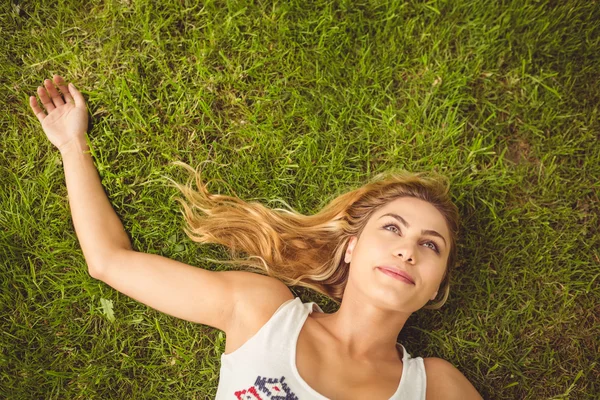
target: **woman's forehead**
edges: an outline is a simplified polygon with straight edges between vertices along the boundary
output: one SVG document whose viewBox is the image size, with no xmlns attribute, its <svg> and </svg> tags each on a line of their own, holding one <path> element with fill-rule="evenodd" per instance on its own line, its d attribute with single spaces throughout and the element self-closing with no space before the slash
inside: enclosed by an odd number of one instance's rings
<svg viewBox="0 0 600 400">
<path fill-rule="evenodd" d="M 373 216 L 372 221 L 382 219 L 383 216 L 398 219 L 403 219 L 408 225 L 418 227 L 427 230 L 436 230 L 446 237 L 448 237 L 448 230 L 445 219 L 439 210 L 430 203 L 423 200 L 411 197 L 403 197 L 392 201 L 380 208 Z"/>
</svg>

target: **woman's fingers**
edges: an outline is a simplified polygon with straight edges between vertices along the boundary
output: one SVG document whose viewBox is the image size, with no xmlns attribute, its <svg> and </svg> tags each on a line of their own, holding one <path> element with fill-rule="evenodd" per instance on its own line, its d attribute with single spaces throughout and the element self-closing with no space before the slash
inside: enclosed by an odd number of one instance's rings
<svg viewBox="0 0 600 400">
<path fill-rule="evenodd" d="M 55 109 L 55 107 L 53 103 L 49 97 L 45 89 L 41 86 L 40 85 L 37 89 L 37 91 L 38 95 L 47 112 L 49 113 Z"/>
<path fill-rule="evenodd" d="M 43 81 L 46 88 L 52 99 L 52 101 L 55 107 L 59 107 L 65 103 L 61 96 L 56 89 L 53 83 L 50 79 L 47 79 Z"/>
<path fill-rule="evenodd" d="M 53 82 L 49 79 L 44 80 L 44 87 L 40 86 L 36 89 L 41 102 L 46 110 L 46 112 L 42 109 L 34 96 L 30 96 L 30 106 L 38 119 L 41 121 L 56 108 L 65 104 L 65 102 L 74 104 L 78 108 L 86 108 L 85 100 L 82 94 L 77 90 L 73 84 L 66 85 L 66 83 L 60 75 L 53 75 Z M 60 88 L 62 95 L 56 90 L 55 84 Z"/>
<path fill-rule="evenodd" d="M 46 115 L 39 105 L 35 97 L 36 96 L 30 96 L 29 100 L 30 104 L 30 106 L 32 109 L 34 113 L 41 123 L 46 116 Z"/>
<path fill-rule="evenodd" d="M 63 78 L 59 75 L 54 75 L 53 78 L 55 84 L 59 86 L 59 88 L 65 99 L 65 102 L 71 102 L 75 103 L 73 98 L 69 92 L 69 90 Z"/>
</svg>

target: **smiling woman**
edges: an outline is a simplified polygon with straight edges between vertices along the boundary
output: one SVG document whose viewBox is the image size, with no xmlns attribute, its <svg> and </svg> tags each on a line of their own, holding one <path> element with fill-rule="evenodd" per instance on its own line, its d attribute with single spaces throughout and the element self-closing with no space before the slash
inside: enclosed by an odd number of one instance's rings
<svg viewBox="0 0 600 400">
<path fill-rule="evenodd" d="M 361 187 L 338 196 L 316 214 L 307 216 L 294 211 L 268 208 L 257 202 L 246 202 L 236 197 L 211 194 L 206 190 L 199 173 L 186 164 L 178 163 L 195 174 L 198 191 L 172 181 L 190 203 L 180 199 L 187 224 L 185 231 L 191 239 L 200 243 L 215 243 L 226 245 L 234 260 L 227 262 L 259 273 L 240 271 L 212 272 L 154 255 L 134 251 L 102 188 L 85 140 L 87 113 L 84 98 L 72 84 L 67 86 L 59 75 L 47 81 L 37 91 L 45 110 L 31 96 L 30 105 L 48 138 L 61 151 L 74 225 L 91 275 L 127 295 L 164 313 L 226 331 L 226 353 L 221 356 L 222 363 L 217 398 L 279 398 L 284 392 L 286 398 L 403 399 L 449 398 L 478 399 L 477 391 L 457 369 L 443 360 L 414 358 L 396 340 L 410 314 L 424 307 L 440 308 L 448 296 L 450 272 L 455 261 L 458 229 L 458 211 L 448 195 L 449 186 L 446 179 L 440 176 L 402 171 L 381 174 Z M 313 289 L 330 297 L 340 308 L 334 313 L 326 314 L 313 302 L 305 304 L 293 296 L 286 285 L 299 285 Z M 442 298 L 433 304 L 426 306 L 441 290 Z"/>
</svg>

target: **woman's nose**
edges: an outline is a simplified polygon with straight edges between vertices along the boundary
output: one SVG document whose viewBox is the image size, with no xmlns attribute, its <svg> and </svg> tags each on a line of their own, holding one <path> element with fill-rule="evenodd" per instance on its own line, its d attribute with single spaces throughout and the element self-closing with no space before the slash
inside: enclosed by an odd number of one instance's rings
<svg viewBox="0 0 600 400">
<path fill-rule="evenodd" d="M 415 262 L 415 257 L 414 246 L 409 244 L 410 243 L 405 243 L 396 248 L 395 252 L 396 256 L 400 257 L 406 262 Z"/>
</svg>

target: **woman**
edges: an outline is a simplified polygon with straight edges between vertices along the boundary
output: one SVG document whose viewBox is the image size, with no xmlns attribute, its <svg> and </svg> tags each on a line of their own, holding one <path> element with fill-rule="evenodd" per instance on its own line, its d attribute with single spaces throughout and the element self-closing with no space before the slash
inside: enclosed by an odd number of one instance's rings
<svg viewBox="0 0 600 400">
<path fill-rule="evenodd" d="M 337 197 L 316 215 L 305 216 L 293 211 L 269 209 L 258 203 L 248 203 L 234 197 L 210 194 L 201 181 L 198 172 L 180 163 L 195 174 L 199 192 L 175 183 L 192 206 L 181 201 L 188 226 L 185 230 L 189 237 L 200 243 L 220 243 L 230 248 L 234 265 L 245 265 L 254 271 L 207 271 L 156 255 L 136 252 L 104 193 L 86 143 L 87 111 L 84 96 L 71 84 L 67 86 L 62 77 L 55 75 L 52 81 L 47 79 L 37 92 L 46 111 L 41 108 L 34 95 L 30 97 L 30 105 L 48 138 L 62 155 L 69 200 L 76 232 L 91 275 L 127 295 L 164 313 L 223 330 L 227 338 L 217 395 L 218 399 L 480 399 L 479 394 L 466 378 L 451 364 L 439 358 L 412 358 L 396 340 L 409 315 L 422 308 L 440 308 L 448 297 L 450 272 L 455 261 L 459 212 L 448 196 L 448 185 L 442 178 L 406 173 L 382 175 L 360 188 Z M 293 295 L 286 285 L 306 286 L 326 295 L 340 305 L 336 313 L 326 314 L 314 302 L 304 303 Z M 239 250 L 249 255 L 248 259 L 239 258 Z"/>
</svg>

